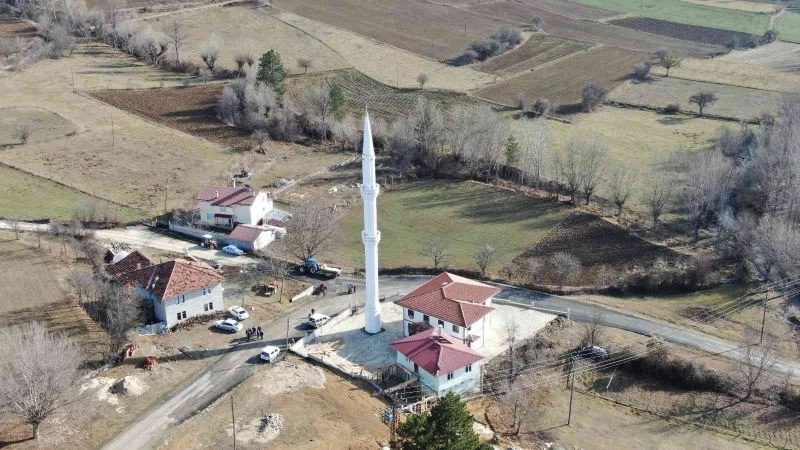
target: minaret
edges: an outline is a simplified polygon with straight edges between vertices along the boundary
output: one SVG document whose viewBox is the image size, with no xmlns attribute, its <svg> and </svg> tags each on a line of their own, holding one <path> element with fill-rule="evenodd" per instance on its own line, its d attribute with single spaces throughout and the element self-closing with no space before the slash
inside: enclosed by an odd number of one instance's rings
<svg viewBox="0 0 800 450">
<path fill-rule="evenodd" d="M 377 227 L 377 197 L 379 193 L 379 186 L 376 182 L 375 167 L 375 155 L 373 145 L 368 111 L 365 110 L 362 151 L 362 183 L 360 188 L 363 201 L 364 221 L 364 229 L 362 233 L 362 239 L 365 249 L 365 274 L 366 278 L 365 305 L 365 332 L 372 334 L 378 333 L 382 330 L 381 315 L 381 310 L 379 302 L 378 271 L 378 246 L 381 235 Z"/>
</svg>

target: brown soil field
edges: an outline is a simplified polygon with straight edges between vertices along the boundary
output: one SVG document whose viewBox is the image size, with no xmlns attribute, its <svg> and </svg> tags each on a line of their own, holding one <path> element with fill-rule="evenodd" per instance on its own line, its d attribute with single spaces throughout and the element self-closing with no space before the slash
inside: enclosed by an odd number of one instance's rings
<svg viewBox="0 0 800 450">
<path fill-rule="evenodd" d="M 272 49 L 276 50 L 281 56 L 284 67 L 288 73 L 302 73 L 303 69 L 297 67 L 297 58 L 308 58 L 314 63 L 308 72 L 313 72 L 344 68 L 350 66 L 345 60 L 323 42 L 251 6 L 231 6 L 207 8 L 177 14 L 190 32 L 182 50 L 183 58 L 204 66 L 199 53 L 212 41 L 219 51 L 219 66 L 231 69 L 235 68 L 234 58 L 237 53 L 248 52 L 258 57 Z M 171 16 L 165 16 L 145 21 L 155 28 L 160 28 Z M 235 28 L 229 25 L 235 23 Z"/>
<path fill-rule="evenodd" d="M 18 37 L 28 38 L 36 36 L 38 33 L 34 25 L 30 21 L 0 17 L 0 38 L 15 37 L 20 36 Z"/>
<path fill-rule="evenodd" d="M 528 23 L 532 17 L 541 17 L 544 21 L 544 33 L 563 38 L 606 45 L 651 53 L 660 48 L 665 47 L 673 50 L 684 57 L 703 57 L 723 51 L 721 47 L 665 37 L 599 22 L 577 19 L 553 13 L 541 8 L 533 6 L 531 0 L 525 0 L 529 3 L 507 2 L 475 5 L 468 8 L 472 11 L 489 16 L 498 17 L 512 22 L 523 23 Z"/>
<path fill-rule="evenodd" d="M 668 21 L 645 17 L 630 17 L 611 21 L 609 23 L 623 27 L 642 31 L 668 37 L 702 43 L 723 46 L 732 39 L 739 43 L 751 35 L 746 33 L 714 28 L 683 24 Z"/>
<path fill-rule="evenodd" d="M 567 218 L 554 228 L 537 244 L 515 259 L 522 264 L 525 259 L 537 258 L 545 262 L 546 268 L 548 259 L 558 252 L 569 253 L 578 259 L 583 267 L 583 272 L 579 279 L 571 283 L 577 285 L 589 285 L 598 282 L 599 271 L 604 267 L 618 272 L 633 266 L 650 266 L 659 258 L 669 261 L 679 258 L 679 254 L 667 248 L 655 245 L 632 234 L 622 228 L 593 215 L 580 212 L 573 212 Z M 545 269 L 544 278 L 554 284 L 553 274 L 549 269 Z"/>
<path fill-rule="evenodd" d="M 517 94 L 524 93 L 530 102 L 536 99 L 547 99 L 556 105 L 571 105 L 581 101 L 581 90 L 587 83 L 598 83 L 610 91 L 623 82 L 632 70 L 632 66 L 648 59 L 649 55 L 643 53 L 609 47 L 600 47 L 565 59 L 554 64 L 501 82 L 476 92 L 477 97 L 508 105 L 512 105 Z"/>
<path fill-rule="evenodd" d="M 591 44 L 544 35 L 534 35 L 519 47 L 487 61 L 477 66 L 482 70 L 501 75 L 506 75 L 524 71 L 573 53 L 591 47 Z"/>
<path fill-rule="evenodd" d="M 614 16 L 619 14 L 618 12 L 585 5 L 567 0 L 520 0 L 520 3 L 526 4 L 535 7 L 557 14 L 573 18 L 582 19 L 600 19 Z"/>
<path fill-rule="evenodd" d="M 222 85 L 211 85 L 152 90 L 116 90 L 93 93 L 93 96 L 113 106 L 166 126 L 188 133 L 225 147 L 231 169 L 245 165 L 252 174 L 253 184 L 258 187 L 270 184 L 278 178 L 296 178 L 340 162 L 350 156 L 337 150 L 325 148 L 314 148 L 290 143 L 268 142 L 266 156 L 249 151 L 257 144 L 248 134 L 236 128 L 225 125 L 216 118 L 216 104 L 221 97 Z M 226 169 L 222 168 L 214 174 L 217 179 L 228 179 Z M 181 199 L 188 200 L 190 196 L 184 195 Z"/>
<path fill-rule="evenodd" d="M 338 85 L 343 89 L 349 111 L 356 117 L 361 117 L 365 105 L 369 106 L 370 113 L 375 117 L 390 121 L 407 114 L 414 108 L 419 98 L 423 97 L 427 100 L 435 103 L 445 110 L 456 104 L 479 104 L 484 102 L 467 96 L 449 91 L 444 91 L 424 89 L 398 89 L 378 82 L 355 70 L 344 70 L 313 77 L 297 77 L 289 78 L 287 82 L 287 91 L 294 104 L 301 108 L 308 103 L 304 95 L 307 91 L 307 87 L 324 82 L 330 85 Z"/>
<path fill-rule="evenodd" d="M 759 47 L 755 49 L 743 51 L 734 51 L 719 58 L 719 60 L 732 62 L 766 66 L 784 72 L 788 72 L 796 75 L 800 75 L 800 44 L 796 44 L 782 41 L 777 41 L 770 44 Z"/>
<path fill-rule="evenodd" d="M 339 0 L 332 2 L 325 0 L 273 0 L 274 6 L 311 19 L 346 29 L 433 59 L 446 60 L 462 53 L 470 42 L 489 36 L 500 27 L 513 25 L 504 20 L 472 14 L 461 9 L 422 0 L 380 0 L 365 2 L 358 0 Z"/>
<path fill-rule="evenodd" d="M 781 92 L 775 92 L 711 83 L 662 77 L 655 77 L 650 82 L 642 83 L 628 82 L 616 89 L 609 95 L 609 99 L 624 103 L 657 107 L 664 107 L 671 103 L 679 103 L 683 110 L 697 112 L 697 106 L 688 103 L 689 96 L 700 91 L 709 91 L 715 93 L 719 100 L 705 107 L 705 113 L 745 119 L 752 119 L 765 112 L 775 113 L 778 105 L 785 94 Z"/>
</svg>

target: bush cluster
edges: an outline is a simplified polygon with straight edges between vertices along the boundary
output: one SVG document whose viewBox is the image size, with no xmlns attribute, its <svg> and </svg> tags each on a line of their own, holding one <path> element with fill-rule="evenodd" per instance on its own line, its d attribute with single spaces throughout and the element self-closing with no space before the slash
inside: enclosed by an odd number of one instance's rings
<svg viewBox="0 0 800 450">
<path fill-rule="evenodd" d="M 522 34 L 517 30 L 513 30 L 503 27 L 489 37 L 471 43 L 469 47 L 463 54 L 452 61 L 455 65 L 464 65 L 473 63 L 477 61 L 483 61 L 491 57 L 496 56 L 518 45 L 522 42 Z"/>
<path fill-rule="evenodd" d="M 712 266 L 706 255 L 698 255 L 688 260 L 678 261 L 667 261 L 663 259 L 659 259 L 649 268 L 638 266 L 628 269 L 613 286 L 623 292 L 640 293 L 651 293 L 668 291 L 675 292 L 686 292 L 707 287 L 711 284 L 710 275 L 712 271 Z"/>
</svg>

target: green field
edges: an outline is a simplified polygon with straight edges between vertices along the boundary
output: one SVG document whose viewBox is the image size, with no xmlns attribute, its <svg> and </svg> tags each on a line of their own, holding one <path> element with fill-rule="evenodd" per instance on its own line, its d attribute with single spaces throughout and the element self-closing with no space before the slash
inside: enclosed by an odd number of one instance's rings
<svg viewBox="0 0 800 450">
<path fill-rule="evenodd" d="M 15 218 L 25 220 L 48 218 L 56 220 L 67 220 L 72 219 L 76 206 L 92 204 L 99 210 L 104 209 L 121 220 L 127 220 L 137 217 L 138 211 L 111 204 L 58 184 L 5 166 L 0 165 L 0 189 L 5 195 L 0 196 L 0 217 Z"/>
<path fill-rule="evenodd" d="M 477 270 L 474 258 L 476 248 L 488 243 L 496 248 L 495 260 L 489 270 L 496 272 L 502 265 L 532 246 L 569 213 L 569 208 L 475 182 L 457 183 L 414 183 L 382 192 L 378 199 L 379 228 L 382 234 L 379 251 L 381 267 L 416 266 L 432 266 L 431 260 L 417 254 L 420 244 L 434 237 L 441 237 L 450 253 L 449 267 Z M 363 266 L 363 246 L 359 237 L 363 227 L 361 207 L 354 207 L 341 220 L 340 254 L 328 256 L 332 260 L 356 267 Z"/>
<path fill-rule="evenodd" d="M 732 9 L 714 7 L 685 2 L 678 0 L 575 0 L 576 2 L 591 6 L 664 20 L 693 25 L 711 27 L 744 32 L 761 35 L 766 31 L 769 23 L 769 15 Z M 788 35 L 800 34 L 800 29 L 787 31 Z"/>
<path fill-rule="evenodd" d="M 787 12 L 776 20 L 776 28 L 779 33 L 779 39 L 786 40 L 791 42 L 800 43 L 800 13 L 796 12 Z"/>
</svg>

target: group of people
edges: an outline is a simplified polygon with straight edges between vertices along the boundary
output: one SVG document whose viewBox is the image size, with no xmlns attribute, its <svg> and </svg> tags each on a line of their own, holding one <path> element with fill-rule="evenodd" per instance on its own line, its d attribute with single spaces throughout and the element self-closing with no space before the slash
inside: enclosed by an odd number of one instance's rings
<svg viewBox="0 0 800 450">
<path fill-rule="evenodd" d="M 356 291 L 356 285 L 352 284 L 351 284 L 349 285 L 348 286 L 348 294 L 354 294 Z"/>
<path fill-rule="evenodd" d="M 257 327 L 253 326 L 255 327 L 248 328 L 246 331 L 246 336 L 248 341 L 249 341 L 256 338 L 260 340 L 263 340 L 263 336 L 264 336 L 263 332 L 260 326 Z"/>
</svg>

